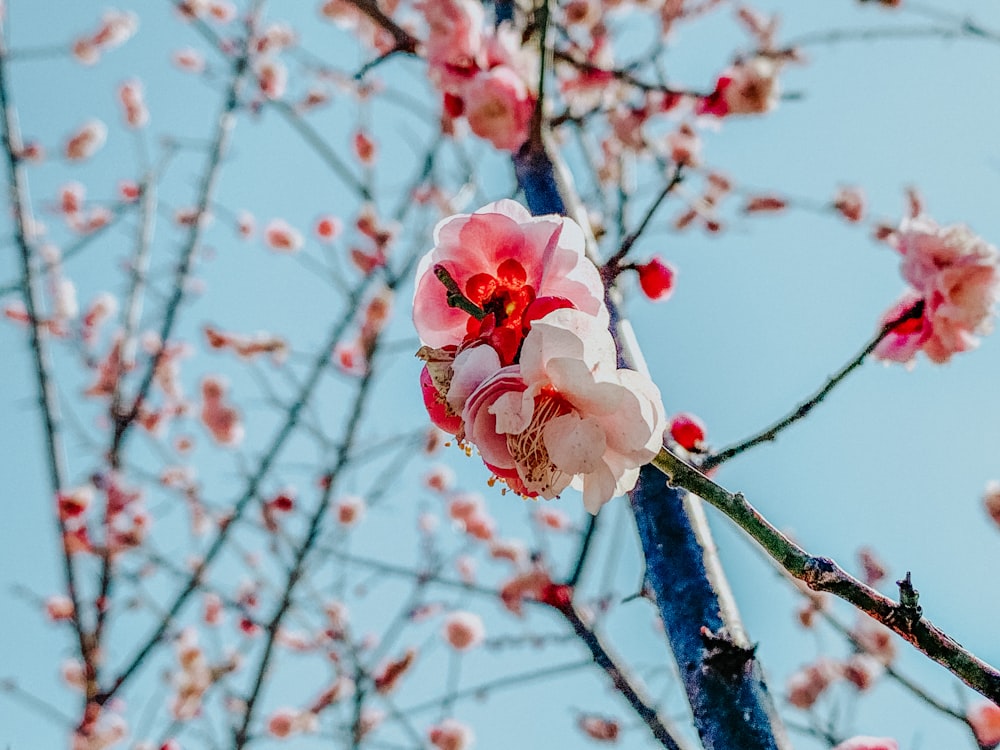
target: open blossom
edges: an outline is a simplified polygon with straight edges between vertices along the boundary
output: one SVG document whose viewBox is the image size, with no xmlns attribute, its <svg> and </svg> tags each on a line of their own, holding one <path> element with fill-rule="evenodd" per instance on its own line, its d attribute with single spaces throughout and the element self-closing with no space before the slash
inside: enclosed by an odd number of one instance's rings
<svg viewBox="0 0 1000 750">
<path fill-rule="evenodd" d="M 974 234 L 964 224 L 941 227 L 926 216 L 905 219 L 891 240 L 902 257 L 901 274 L 912 287 L 883 318 L 883 325 L 897 318 L 921 300 L 924 306 L 922 316 L 898 325 L 875 349 L 875 355 L 882 359 L 903 362 L 911 361 L 918 350 L 936 363 L 947 362 L 953 354 L 971 349 L 978 345 L 977 335 L 988 333 L 992 327 L 990 317 L 1000 289 L 999 256 L 997 249 Z"/>
<path fill-rule="evenodd" d="M 459 651 L 465 651 L 481 644 L 485 636 L 485 630 L 482 620 L 478 615 L 465 611 L 456 611 L 451 613 L 446 617 L 442 633 L 446 641 L 455 649 Z"/>
<path fill-rule="evenodd" d="M 583 490 L 584 506 L 595 514 L 605 502 L 630 490 L 638 479 L 639 467 L 650 461 L 661 447 L 666 420 L 658 389 L 647 377 L 635 371 L 617 368 L 616 349 L 609 331 L 593 317 L 572 309 L 559 309 L 534 323 L 523 343 L 519 365 L 505 367 L 490 373 L 467 400 L 463 414 L 466 439 L 478 447 L 486 464 L 514 490 L 529 496 L 555 497 L 573 482 Z"/>
<path fill-rule="evenodd" d="M 780 96 L 780 88 L 777 77 L 781 67 L 779 62 L 769 57 L 757 56 L 746 60 L 742 60 L 734 64 L 719 77 L 715 91 L 700 102 L 697 110 L 699 114 L 708 114 L 720 117 L 731 115 L 760 114 L 773 110 L 777 106 Z"/>
<path fill-rule="evenodd" d="M 419 263 L 414 301 L 414 324 L 423 343 L 436 348 L 461 343 L 472 327 L 477 334 L 490 325 L 523 331 L 523 319 L 531 304 L 544 297 L 560 298 L 607 324 L 608 314 L 603 301 L 603 285 L 596 267 L 584 256 L 585 241 L 581 228 L 572 220 L 555 215 L 532 217 L 524 207 L 511 200 L 503 200 L 487 205 L 472 214 L 461 214 L 447 218 L 438 224 L 434 232 L 434 247 Z M 476 322 L 468 312 L 448 305 L 444 287 L 433 271 L 436 266 L 443 267 L 465 295 L 488 314 L 476 329 Z"/>
<path fill-rule="evenodd" d="M 103 146 L 107 136 L 107 127 L 101 120 L 93 119 L 84 124 L 80 129 L 70 136 L 65 145 L 64 152 L 67 159 L 73 161 L 79 161 L 87 159 Z"/>
<path fill-rule="evenodd" d="M 497 149 L 517 151 L 528 138 L 530 121 L 535 105 L 535 99 L 518 73 L 510 68 L 501 65 L 489 71 L 480 73 L 463 87 L 464 114 L 473 133 L 491 142 Z"/>
<path fill-rule="evenodd" d="M 428 62 L 435 73 L 467 70 L 473 68 L 482 48 L 482 28 L 485 16 L 482 4 L 473 0 L 424 0 L 416 6 L 427 22 L 429 29 L 425 44 Z"/>
</svg>

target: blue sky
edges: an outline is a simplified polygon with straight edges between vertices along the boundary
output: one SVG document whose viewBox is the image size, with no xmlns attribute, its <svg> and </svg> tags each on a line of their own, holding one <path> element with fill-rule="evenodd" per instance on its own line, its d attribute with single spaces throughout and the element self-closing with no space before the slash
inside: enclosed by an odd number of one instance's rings
<svg viewBox="0 0 1000 750">
<path fill-rule="evenodd" d="M 858 546 L 874 545 L 896 576 L 912 570 L 927 616 L 983 658 L 1000 664 L 995 628 L 1000 605 L 991 572 L 1000 564 L 1000 539 L 979 506 L 986 480 L 1000 476 L 999 345 L 988 335 L 979 349 L 940 367 L 921 359 L 913 369 L 867 363 L 802 424 L 722 469 L 718 481 L 746 496 L 807 548 L 851 566 Z M 680 203 L 669 204 L 634 251 L 637 260 L 659 252 L 679 269 L 675 295 L 661 306 L 634 296 L 627 306 L 668 412 L 693 411 L 705 420 L 714 446 L 739 440 L 791 409 L 863 346 L 903 287 L 894 252 L 831 215 L 796 209 L 777 217 L 742 217 L 730 204 L 727 231 L 718 236 L 667 231 Z M 918 186 L 930 214 L 943 224 L 964 222 L 993 243 L 1000 242 L 997 72 L 1000 44 L 967 38 L 842 42 L 805 48 L 808 64 L 787 69 L 782 86 L 795 96 L 765 118 L 732 120 L 705 136 L 705 163 L 728 173 L 741 188 L 777 192 L 814 203 L 828 201 L 841 183 L 863 185 L 874 216 L 895 223 L 905 212 L 905 186 Z M 200 82 L 168 65 L 173 49 L 205 45 L 164 3 L 122 2 L 141 16 L 138 36 L 90 68 L 59 58 L 24 59 L 10 71 L 22 129 L 56 153 L 65 136 L 90 116 L 102 117 L 112 129 L 107 146 L 86 165 L 47 164 L 31 170 L 35 209 L 60 239 L 59 219 L 47 209 L 63 181 L 80 180 L 97 201 L 111 198 L 118 180 L 138 175 L 142 147 L 157 155 L 161 136 L 176 136 L 185 145 L 167 171 L 159 196 L 168 209 L 190 204 L 220 95 L 218 81 Z M 306 231 L 320 212 L 352 218 L 358 202 L 271 109 L 241 120 L 219 190 L 218 218 L 206 237 L 215 257 L 198 269 L 207 290 L 184 309 L 180 332 L 195 339 L 205 321 L 245 333 L 264 328 L 287 335 L 297 353 L 313 351 L 343 304 L 329 286 L 292 260 L 234 240 L 225 213 L 248 207 L 262 223 L 279 216 Z M 0 436 L 8 485 L 8 519 L 0 538 L 0 600 L 5 614 L 0 649 L 0 678 L 14 676 L 27 690 L 71 711 L 75 700 L 58 683 L 57 668 L 72 644 L 16 586 L 44 596 L 59 589 L 59 578 L 29 361 L 22 329 L 1 325 L 3 407 Z M 589 745 L 572 727 L 576 710 L 629 717 L 594 671 L 586 671 L 459 704 L 456 714 L 476 727 L 479 749 Z M 343 153 L 357 123 L 370 123 L 383 153 L 371 183 L 390 209 L 434 133 L 425 115 L 435 111 L 417 62 L 397 60 L 384 66 L 392 101 L 363 104 L 342 93 L 310 122 Z M 731 523 L 708 511 L 742 613 L 777 693 L 792 670 L 823 652 L 844 653 L 846 646 L 831 634 L 804 632 L 794 624 L 796 597 Z M 345 477 L 344 491 L 369 493 L 383 474 L 398 478 L 350 542 L 350 551 L 408 565 L 420 550 L 412 525 L 420 508 L 437 512 L 436 499 L 419 487 L 420 466 L 386 454 Z M 934 717 L 887 681 L 858 703 L 844 690 L 831 699 L 859 733 L 896 736 L 906 750 L 972 746 L 961 727 Z M 374 443 L 422 425 L 416 390 L 415 336 L 407 318 L 408 285 L 401 290 L 390 339 L 401 354 L 382 377 L 365 437 Z M 613 608 L 605 623 L 609 635 L 671 708 L 681 707 L 678 687 L 663 676 L 668 660 L 651 611 L 638 602 Z M 8 30 L 12 50 L 59 45 L 94 27 L 101 6 L 12 0 Z M 671 78 L 698 88 L 708 87 L 739 40 L 730 13 L 679 30 L 669 60 Z M 602 511 L 602 532 L 586 584 L 590 592 L 632 593 L 641 571 L 627 504 L 618 501 Z M 920 13 L 902 16 L 856 3 L 802 1 L 761 4 L 782 14 L 781 40 L 824 29 L 927 25 Z M 252 374 L 233 361 L 199 352 L 182 369 L 190 393 L 205 372 L 224 371 L 248 414 L 247 456 L 252 456 L 273 429 Z M 66 265 L 84 303 L 98 291 L 124 289 L 116 267 L 130 248 L 132 219 Z M 364 60 L 334 28 L 317 20 L 314 4 L 268 4 L 268 16 L 293 22 L 305 47 L 348 71 Z M 579 648 L 559 646 L 474 653 L 462 667 L 462 681 L 580 659 Z M 0 694 L 0 745 L 13 749 L 60 746 L 62 729 Z M 446 452 L 462 487 L 483 492 L 505 533 L 521 532 L 531 507 L 489 489 L 479 462 Z M 477 191 L 467 208 L 510 194 L 513 181 L 503 158 L 469 136 L 466 151 L 477 167 Z M 429 653 L 398 700 L 404 708 L 441 689 L 443 656 L 433 621 L 412 632 Z M 406 583 L 376 575 L 358 598 L 359 627 L 379 631 L 408 591 Z M 121 128 L 114 86 L 133 75 L 144 81 L 153 118 L 143 146 Z M 206 452 L 200 468 L 207 493 L 223 500 L 240 484 L 241 457 L 216 449 L 192 426 Z M 68 444 L 72 481 L 81 481 L 95 465 L 95 448 L 78 437 L 74 421 L 95 436 L 96 408 L 72 408 Z M 268 705 L 295 702 L 325 667 L 292 657 L 277 677 Z M 971 699 L 941 669 L 902 647 L 899 667 L 953 703 Z M 305 439 L 294 446 L 273 486 L 285 481 L 306 488 L 323 453 Z M 521 623 L 469 595 L 435 591 L 432 600 L 479 610 L 495 633 L 521 633 Z M 335 426 L 351 381 L 329 377 L 315 419 Z M 72 351 L 57 351 L 62 393 L 73 404 L 87 382 Z M 181 237 L 166 211 L 159 219 L 154 272 L 165 272 Z M 163 505 L 163 548 L 181 560 L 196 548 L 169 542 L 171 530 L 183 532 L 184 510 Z M 1000 29 L 995 2 L 949 3 L 947 11 Z M 638 166 L 634 222 L 660 179 L 645 162 Z M 159 675 L 171 654 L 136 688 L 136 704 L 164 699 Z M 429 248 L 430 227 L 412 223 L 399 252 Z M 246 574 L 235 555 L 219 571 L 219 581 L 234 585 Z M 650 746 L 640 728 L 625 732 L 622 747 Z M 528 622 L 531 633 L 554 632 L 557 624 L 541 615 Z M 115 633 L 124 643 L 147 623 L 140 618 Z M 577 521 L 584 517 L 576 496 L 559 501 Z M 136 440 L 136 461 L 152 461 L 149 443 Z M 557 539 L 549 555 L 561 560 L 573 545 Z M 152 596 L 171 590 L 170 580 L 155 579 Z M 502 578 L 502 569 L 484 564 L 484 580 Z M 305 254 L 320 260 L 323 250 L 310 240 Z M 12 251 L 0 271 L 14 279 Z M 319 741 L 300 739 L 287 746 L 319 747 Z M 820 747 L 796 736 L 797 748 Z M 445 163 L 444 180 L 459 168 Z"/>
</svg>

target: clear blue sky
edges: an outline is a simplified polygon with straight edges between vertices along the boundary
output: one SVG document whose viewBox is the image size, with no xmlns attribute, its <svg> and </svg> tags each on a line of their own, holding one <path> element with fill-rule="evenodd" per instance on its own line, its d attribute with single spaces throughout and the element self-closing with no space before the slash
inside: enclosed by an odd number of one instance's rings
<svg viewBox="0 0 1000 750">
<path fill-rule="evenodd" d="M 777 525 L 792 532 L 805 547 L 851 566 L 858 546 L 874 545 L 897 576 L 911 569 L 927 616 L 987 661 L 1000 663 L 995 627 L 1000 608 L 993 572 L 1000 566 L 1000 537 L 979 508 L 986 480 L 1000 477 L 1000 344 L 995 336 L 943 368 L 919 359 L 914 370 L 868 363 L 806 421 L 723 469 L 718 481 L 743 492 Z M 705 419 L 713 445 L 729 444 L 784 414 L 859 350 L 903 288 L 893 251 L 831 217 L 795 210 L 776 218 L 740 217 L 731 205 L 729 230 L 719 236 L 667 232 L 667 220 L 680 210 L 671 202 L 635 251 L 637 259 L 659 252 L 680 270 L 675 295 L 656 307 L 637 297 L 629 305 L 640 342 L 669 412 L 693 411 Z M 874 215 L 895 223 L 905 210 L 904 187 L 915 184 L 939 223 L 964 222 L 993 243 L 1000 243 L 1000 149 L 998 145 L 1000 44 L 964 38 L 845 42 L 807 47 L 808 65 L 790 67 L 781 80 L 790 97 L 768 118 L 734 120 L 705 135 L 705 162 L 730 174 L 738 184 L 822 203 L 842 184 L 862 184 Z M 312 351 L 339 307 L 328 286 L 255 243 L 239 244 L 226 224 L 223 209 L 250 208 L 261 222 L 278 215 L 306 231 L 320 212 L 351 218 L 357 203 L 271 111 L 241 123 L 220 187 L 222 210 L 207 239 L 217 255 L 200 270 L 208 292 L 185 310 L 181 331 L 193 337 L 208 320 L 243 333 L 265 328 L 288 335 L 296 352 Z M 164 134 L 200 141 L 209 135 L 219 84 L 203 84 L 169 66 L 171 51 L 204 43 L 174 18 L 169 2 L 120 2 L 141 16 L 139 35 L 91 68 L 49 58 L 17 62 L 11 73 L 22 129 L 55 153 L 68 133 L 92 115 L 108 121 L 112 135 L 99 156 L 83 166 L 50 163 L 31 171 L 35 209 L 60 239 L 59 218 L 46 209 L 68 178 L 86 183 L 89 197 L 109 199 L 119 179 L 137 175 L 136 144 L 121 127 L 114 86 L 131 75 L 143 79 L 153 117 L 146 144 L 154 153 Z M 46 596 L 60 585 L 30 365 L 22 329 L 0 324 L 2 408 L 0 438 L 9 514 L 0 534 L 0 679 L 15 676 L 25 688 L 65 708 L 75 700 L 58 685 L 58 666 L 72 645 L 15 587 Z M 456 714 L 476 727 L 479 748 L 586 747 L 589 743 L 572 728 L 575 709 L 630 718 L 594 671 L 458 704 Z M 709 512 L 750 635 L 779 695 L 789 672 L 823 651 L 845 652 L 837 637 L 804 632 L 794 625 L 795 597 L 727 521 Z M 896 736 L 904 750 L 972 747 L 959 726 L 935 719 L 888 682 L 856 705 L 846 690 L 835 697 L 858 733 Z M 417 84 L 420 65 L 394 62 L 386 70 L 391 87 L 414 95 L 402 105 L 375 104 L 367 113 L 383 152 L 375 187 L 396 190 L 432 131 L 411 109 L 437 106 Z M 420 468 L 411 465 L 383 505 L 372 510 L 351 549 L 406 564 L 417 553 L 411 525 L 417 507 L 433 508 L 434 499 L 414 486 Z M 94 26 L 102 5 L 11 0 L 9 32 L 13 50 L 64 43 Z M 669 61 L 671 78 L 704 89 L 727 62 L 736 37 L 729 13 L 679 31 Z M 626 503 L 608 506 L 588 585 L 595 592 L 631 593 L 641 573 Z M 644 602 L 614 608 L 606 627 L 630 659 L 649 667 L 648 682 L 676 708 L 680 691 L 661 675 L 667 654 Z M 893 14 L 846 0 L 762 3 L 782 13 L 782 41 L 825 29 L 889 27 Z M 414 362 L 404 353 L 381 384 L 368 435 L 373 438 L 421 423 Z M 116 229 L 67 267 L 85 303 L 100 289 L 122 290 L 115 263 L 126 254 L 132 234 Z M 351 69 L 360 59 L 309 4 L 270 3 L 268 17 L 292 21 L 305 47 Z M 61 729 L 0 694 L 0 746 L 18 750 L 64 746 Z M 464 680 L 572 660 L 581 652 L 559 646 L 473 654 L 463 668 Z M 482 468 L 456 451 L 445 454 L 466 488 L 485 492 L 506 534 L 520 533 L 530 507 L 485 487 Z M 254 413 L 255 381 L 232 360 L 199 353 L 182 370 L 189 393 L 206 372 L 224 371 Z M 201 153 L 188 148 L 171 165 L 159 197 L 171 210 L 191 203 Z M 472 143 L 481 189 L 469 206 L 507 195 L 513 182 L 502 159 Z M 900 667 L 953 703 L 970 698 L 944 672 L 901 645 Z M 362 625 L 377 629 L 405 593 L 403 585 L 376 578 L 357 613 Z M 342 94 L 313 122 L 343 151 L 359 116 L 354 100 Z M 207 493 L 226 499 L 240 483 L 238 459 L 219 450 L 200 468 Z M 442 649 L 430 644 L 427 658 L 397 702 L 404 708 L 441 689 Z M 293 702 L 322 669 L 292 660 L 268 705 Z M 1000 30 L 996 3 L 972 0 L 936 5 Z M 166 213 L 160 217 L 154 269 L 167 269 L 180 237 Z M 94 450 L 70 431 L 70 474 L 79 482 L 94 467 Z M 83 386 L 72 351 L 58 353 L 64 396 L 74 401 Z M 304 488 L 316 453 L 298 445 L 283 475 Z M 415 341 L 406 310 L 408 288 L 401 293 L 392 338 L 405 349 Z M 497 634 L 522 632 L 519 622 L 470 598 Z M 247 451 L 258 449 L 273 427 L 261 410 L 249 423 Z M 164 698 L 153 669 L 137 695 L 152 702 Z M 183 509 L 158 507 L 166 530 L 184 523 Z M 365 492 L 373 480 L 364 470 L 348 477 L 346 490 Z M 73 412 L 92 436 L 98 412 L 90 406 Z M 324 417 L 339 414 L 334 380 L 324 395 Z M 621 747 L 650 746 L 640 728 L 625 733 Z M 415 643 L 435 643 L 436 621 L 414 631 Z M 540 616 L 529 623 L 531 632 L 553 633 L 556 624 Z M 16 271 L 13 247 L 8 245 L 1 283 Z M 559 501 L 577 519 L 584 517 L 576 496 Z M 934 23 L 910 13 L 895 25 L 909 27 Z M 243 575 L 234 559 L 222 573 L 235 583 Z M 656 188 L 654 176 L 640 170 L 639 188 Z M 319 741 L 299 739 L 287 747 L 320 747 Z M 437 601 L 459 603 L 455 593 L 437 592 Z M 428 245 L 430 233 L 401 242 Z M 437 717 L 432 711 L 415 722 L 421 728 Z M 489 581 L 503 569 L 483 564 Z M 797 737 L 797 748 L 819 747 Z"/>
</svg>

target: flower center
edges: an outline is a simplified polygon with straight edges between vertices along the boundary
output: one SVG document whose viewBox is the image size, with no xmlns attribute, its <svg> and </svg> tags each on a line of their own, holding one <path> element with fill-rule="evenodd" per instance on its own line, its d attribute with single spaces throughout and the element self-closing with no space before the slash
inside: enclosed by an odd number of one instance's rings
<svg viewBox="0 0 1000 750">
<path fill-rule="evenodd" d="M 528 426 L 519 434 L 507 434 L 506 438 L 507 446 L 527 489 L 544 496 L 548 495 L 560 480 L 564 478 L 564 473 L 553 464 L 543 440 L 544 427 L 552 419 L 570 413 L 573 409 L 554 389 L 545 389 L 535 399 L 532 417 Z"/>
<path fill-rule="evenodd" d="M 526 284 L 527 274 L 521 263 L 513 258 L 504 261 L 498 266 L 495 276 L 487 273 L 476 273 L 467 280 L 465 292 L 468 299 L 489 314 L 494 314 L 496 326 L 520 327 L 523 310 L 535 299 L 535 289 L 530 285 Z"/>
</svg>

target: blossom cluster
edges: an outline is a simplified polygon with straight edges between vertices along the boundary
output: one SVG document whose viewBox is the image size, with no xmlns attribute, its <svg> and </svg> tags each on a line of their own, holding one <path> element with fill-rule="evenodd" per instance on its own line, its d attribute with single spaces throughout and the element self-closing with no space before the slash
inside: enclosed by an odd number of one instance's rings
<svg viewBox="0 0 1000 750">
<path fill-rule="evenodd" d="M 419 264 L 414 301 L 414 322 L 424 347 L 417 354 L 426 364 L 421 376 L 424 401 L 433 422 L 466 444 L 476 446 L 488 468 L 513 491 L 525 497 L 554 498 L 571 485 L 583 491 L 584 506 L 593 514 L 611 498 L 625 493 L 636 484 L 640 466 L 649 462 L 661 447 L 666 420 L 658 389 L 645 374 L 619 368 L 599 271 L 585 256 L 583 231 L 571 220 L 555 215 L 532 217 L 523 206 L 505 199 L 468 214 L 447 217 L 435 228 L 435 246 Z"/>
<path fill-rule="evenodd" d="M 425 44 L 431 80 L 442 93 L 446 119 L 464 116 L 473 133 L 492 142 L 497 149 L 517 151 L 526 140 L 536 99 L 528 84 L 530 73 L 535 67 L 530 54 L 521 49 L 519 35 L 507 24 L 494 28 L 486 25 L 482 5 L 474 0 L 426 0 L 417 5 L 430 28 Z"/>
<path fill-rule="evenodd" d="M 880 359 L 901 362 L 911 362 L 920 350 L 935 363 L 945 363 L 954 354 L 975 348 L 978 343 L 977 335 L 988 333 L 991 328 L 991 313 L 1000 291 L 999 255 L 996 248 L 984 241 L 963 225 L 940 226 L 927 216 L 917 215 L 903 220 L 898 230 L 888 238 L 902 257 L 901 274 L 911 287 L 883 317 L 882 325 L 891 323 L 922 302 L 922 314 L 896 326 L 883 339 L 873 353 Z"/>
</svg>

